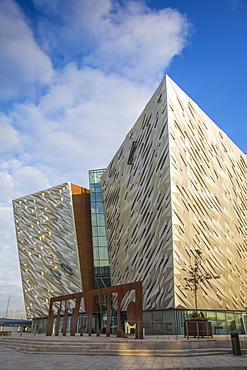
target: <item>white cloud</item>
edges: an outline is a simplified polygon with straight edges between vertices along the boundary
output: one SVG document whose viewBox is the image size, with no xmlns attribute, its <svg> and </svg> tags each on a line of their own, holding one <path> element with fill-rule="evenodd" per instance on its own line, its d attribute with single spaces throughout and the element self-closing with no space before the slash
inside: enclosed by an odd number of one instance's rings
<svg viewBox="0 0 247 370">
<path fill-rule="evenodd" d="M 33 192 L 39 191 L 40 189 L 49 187 L 49 182 L 43 172 L 38 168 L 34 166 L 27 166 L 22 162 L 16 159 L 6 161 L 1 163 L 0 170 L 0 186 L 1 202 L 8 204 L 10 204 L 11 200 L 15 199 Z"/>
<path fill-rule="evenodd" d="M 0 44 L 1 50 L 0 71 L 2 79 L 0 98 L 5 102 L 9 99 L 13 102 L 10 110 L 8 106 L 5 113 L 0 118 L 0 152 L 1 156 L 0 169 L 0 223 L 2 232 L 0 236 L 1 258 L 0 278 L 5 279 L 0 288 L 8 299 L 8 292 L 12 292 L 22 306 L 20 278 L 11 205 L 11 200 L 67 181 L 71 181 L 83 186 L 88 186 L 87 173 L 89 169 L 105 167 L 144 107 L 165 68 L 175 55 L 179 54 L 185 45 L 190 27 L 186 18 L 176 10 L 164 9 L 158 12 L 148 8 L 143 1 L 125 1 L 121 6 L 117 1 L 109 0 L 52 0 L 32 0 L 37 10 L 37 20 L 32 31 L 20 7 L 12 0 L 1 0 L 0 5 L 0 30 L 2 34 Z M 46 90 L 41 93 L 39 89 L 46 85 Z M 51 59 L 57 67 L 52 70 Z M 49 58 L 43 51 L 49 52 Z"/>
<path fill-rule="evenodd" d="M 1 83 L 0 98 L 4 101 L 19 97 L 25 97 L 35 93 L 35 90 L 42 85 L 50 81 L 52 74 L 52 67 L 48 56 L 40 49 L 35 41 L 31 30 L 25 21 L 25 17 L 13 0 L 2 0 L 0 3 L 0 47 L 1 51 L 0 66 Z"/>
<path fill-rule="evenodd" d="M 11 175 L 5 170 L 4 171 L 0 171 L 0 185 L 1 201 L 3 202 L 7 202 L 11 200 L 11 197 L 13 193 L 13 179 Z M 2 228 L 2 225 L 1 226 Z"/>
<path fill-rule="evenodd" d="M 144 86 L 139 86 L 115 74 L 107 75 L 98 70 L 87 68 L 80 71 L 74 64 L 70 64 L 60 75 L 50 89 L 49 93 L 42 97 L 38 105 L 30 104 L 17 104 L 9 119 L 17 132 L 22 145 L 17 155 L 23 161 L 23 165 L 34 166 L 45 171 L 53 168 L 54 178 L 58 179 L 56 173 L 64 173 L 65 169 L 81 172 L 82 163 L 86 163 L 91 167 L 96 166 L 99 158 L 107 165 L 110 158 L 143 108 L 143 105 L 151 95 L 151 89 Z M 61 179 L 61 181 L 72 181 L 72 179 Z M 49 180 L 54 184 L 53 178 Z"/>
<path fill-rule="evenodd" d="M 0 155 L 3 156 L 13 155 L 13 151 L 15 151 L 15 147 L 18 145 L 18 132 L 10 125 L 9 121 L 10 121 L 7 117 L 0 113 Z"/>
<path fill-rule="evenodd" d="M 20 274 L 18 257 L 17 252 L 17 248 L 15 238 L 15 233 L 13 215 L 11 206 L 6 206 L 0 203 L 0 226 L 1 224 L 0 233 L 0 252 L 1 256 L 0 273 L 0 288 L 1 294 L 0 307 L 0 311 L 4 311 L 5 315 L 7 304 L 7 299 L 9 298 L 9 294 L 11 294 L 11 304 L 10 308 L 23 308 L 23 303 L 22 290 L 20 280 Z"/>
<path fill-rule="evenodd" d="M 158 12 L 152 11 L 142 3 L 134 2 L 128 2 L 126 8 L 119 7 L 118 11 L 115 15 L 109 14 L 109 22 L 104 23 L 105 28 L 100 45 L 93 52 L 84 58 L 84 62 L 88 63 L 95 67 L 102 67 L 107 71 L 113 70 L 126 77 L 132 80 L 139 81 L 145 81 L 149 83 L 156 77 L 161 78 L 162 71 L 169 65 L 174 56 L 180 54 L 185 45 L 189 31 L 190 26 L 186 18 L 177 11 L 169 8 L 161 10 Z"/>
<path fill-rule="evenodd" d="M 1 227 L 0 232 L 1 246 L 1 250 L 4 249 L 8 248 L 8 244 L 12 243 L 14 241 L 13 236 L 14 226 L 12 212 L 12 208 L 9 206 L 0 205 L 0 223 Z"/>
<path fill-rule="evenodd" d="M 187 42 L 188 35 L 190 31 L 190 25 L 186 17 L 175 9 L 167 8 L 159 11 L 151 10 L 144 2 L 136 1 L 129 1 L 121 2 L 108 0 L 103 2 L 96 0 L 73 0 L 69 3 L 65 0 L 53 2 L 45 0 L 36 0 L 35 4 L 45 17 L 40 22 L 39 28 L 44 40 L 49 34 L 49 49 L 55 49 L 59 56 L 68 61 L 75 60 L 80 64 L 88 65 L 103 70 L 108 73 L 115 72 L 135 81 L 145 81 L 150 83 L 155 78 L 160 79 L 164 69 L 168 66 L 174 56 L 180 54 Z M 54 11 L 60 22 L 53 24 L 48 20 Z"/>
<path fill-rule="evenodd" d="M 39 190 L 45 188 L 49 187 L 49 182 L 45 175 L 37 168 L 33 166 L 24 166 L 14 172 L 13 177 L 14 186 L 16 193 L 16 195 L 21 194 L 18 196 L 21 196 L 29 194 Z"/>
</svg>

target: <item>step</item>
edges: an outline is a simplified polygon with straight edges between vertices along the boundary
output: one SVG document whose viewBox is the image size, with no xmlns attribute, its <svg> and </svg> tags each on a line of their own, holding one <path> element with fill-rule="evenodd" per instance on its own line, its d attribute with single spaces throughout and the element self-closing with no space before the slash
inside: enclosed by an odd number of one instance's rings
<svg viewBox="0 0 247 370">
<path fill-rule="evenodd" d="M 129 356 L 153 356 L 158 357 L 163 356 L 195 356 L 232 353 L 232 346 L 229 340 L 219 342 L 221 348 L 218 347 L 215 340 L 188 340 L 169 341 L 159 340 L 155 341 L 141 340 L 116 340 L 109 338 L 101 340 L 98 338 L 74 338 L 68 337 L 66 340 L 64 337 L 49 339 L 45 336 L 43 339 L 29 338 L 7 338 L 5 337 L 0 339 L 0 344 L 7 347 L 26 353 L 53 354 L 96 355 Z M 242 349 L 242 353 L 247 353 L 247 349 Z M 247 341 L 245 341 L 244 347 L 246 347 Z"/>
<path fill-rule="evenodd" d="M 85 355 L 112 356 L 128 356 L 151 357 L 180 357 L 197 356 L 201 356 L 220 355 L 230 353 L 229 349 L 223 350 L 225 351 L 220 350 L 210 351 L 205 350 L 203 351 L 182 351 L 184 350 L 178 351 L 144 351 L 140 350 L 124 351 L 96 351 L 91 349 L 88 351 L 75 352 L 67 351 L 51 351 L 47 352 L 42 350 L 38 352 L 39 354 L 62 355 L 60 354 L 67 355 Z M 37 353 L 32 350 L 24 349 L 22 352 L 31 354 L 32 353 Z"/>
</svg>

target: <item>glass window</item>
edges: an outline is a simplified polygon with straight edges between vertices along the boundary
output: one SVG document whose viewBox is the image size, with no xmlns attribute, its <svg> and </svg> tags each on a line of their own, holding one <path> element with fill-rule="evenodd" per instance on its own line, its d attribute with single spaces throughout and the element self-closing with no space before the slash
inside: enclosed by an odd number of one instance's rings
<svg viewBox="0 0 247 370">
<path fill-rule="evenodd" d="M 95 197 L 96 193 L 90 193 L 90 200 L 91 202 L 95 202 L 96 200 L 96 195 Z"/>
<path fill-rule="evenodd" d="M 98 237 L 98 245 L 101 246 L 107 246 L 107 244 L 106 237 Z"/>
<path fill-rule="evenodd" d="M 152 316 L 153 314 L 153 321 L 162 321 L 162 311 L 153 311 Z"/>
<path fill-rule="evenodd" d="M 226 315 L 227 322 L 230 322 L 234 320 L 234 317 L 233 312 L 227 312 Z"/>
<path fill-rule="evenodd" d="M 150 312 L 143 312 L 143 317 L 144 321 L 150 321 L 151 323 L 152 319 L 152 313 Z"/>
<path fill-rule="evenodd" d="M 226 312 L 217 312 L 217 320 L 218 322 L 222 322 L 226 320 L 225 313 Z"/>
<path fill-rule="evenodd" d="M 107 247 L 99 247 L 99 257 L 101 260 L 105 260 L 108 259 L 108 251 Z"/>
<path fill-rule="evenodd" d="M 101 183 L 97 183 L 96 185 L 95 183 L 95 192 L 100 192 L 101 194 L 102 190 Z"/>
<path fill-rule="evenodd" d="M 95 285 L 96 289 L 98 289 L 102 288 L 101 283 L 101 282 L 100 278 L 96 277 L 95 278 Z"/>
<path fill-rule="evenodd" d="M 98 230 L 98 236 L 106 236 L 106 234 L 105 227 L 99 227 Z"/>
<path fill-rule="evenodd" d="M 95 185 L 94 184 L 90 184 L 90 192 L 95 192 L 96 190 L 95 189 Z"/>
<path fill-rule="evenodd" d="M 108 277 L 104 277 L 104 282 L 106 287 L 112 286 L 111 285 L 110 277 L 106 278 Z M 109 276 L 109 271 L 108 274 Z"/>
<path fill-rule="evenodd" d="M 96 204 L 97 212 L 100 213 L 104 213 L 104 209 L 103 204 L 102 202 L 97 202 Z"/>
<path fill-rule="evenodd" d="M 109 263 L 108 259 L 104 260 L 100 260 L 100 265 L 102 268 L 106 268 L 107 270 L 109 267 Z"/>
<path fill-rule="evenodd" d="M 97 207 L 98 209 L 97 204 L 98 203 L 92 202 L 91 202 L 91 211 L 92 213 L 96 213 L 97 211 Z"/>
<path fill-rule="evenodd" d="M 216 316 L 216 312 L 214 311 L 207 311 L 207 316 L 208 320 L 212 322 L 216 322 L 217 320 Z"/>
<path fill-rule="evenodd" d="M 99 259 L 95 259 L 94 262 L 94 267 L 95 275 L 99 274 L 98 273 L 98 271 L 100 264 L 100 260 Z"/>
<path fill-rule="evenodd" d="M 90 170 L 89 175 L 90 184 L 95 182 L 95 175 L 93 171 L 91 171 Z"/>
<path fill-rule="evenodd" d="M 96 214 L 92 213 L 91 215 L 92 225 L 97 225 L 97 221 Z"/>
<path fill-rule="evenodd" d="M 105 170 L 100 170 L 102 171 L 97 171 L 96 174 L 95 178 L 95 182 L 100 183 L 100 179 L 103 174 Z"/>
<path fill-rule="evenodd" d="M 97 259 L 99 259 L 99 248 L 95 247 L 93 249 L 94 260 Z"/>
<path fill-rule="evenodd" d="M 97 220 L 98 226 L 102 226 L 105 227 L 105 225 L 104 214 L 97 214 Z"/>
<path fill-rule="evenodd" d="M 97 198 L 95 198 L 97 202 L 102 202 L 102 193 L 101 192 L 99 193 L 95 193 L 96 197 Z"/>
<path fill-rule="evenodd" d="M 92 233 L 93 237 L 96 237 L 98 234 L 98 228 L 96 227 L 92 227 Z"/>
<path fill-rule="evenodd" d="M 99 243 L 98 242 L 98 237 L 93 237 L 93 244 L 94 248 L 96 245 L 97 247 Z"/>
<path fill-rule="evenodd" d="M 91 211 L 93 243 L 94 265 L 95 274 L 96 278 L 95 282 L 97 287 L 106 286 L 110 286 L 110 276 L 108 256 L 108 250 L 107 246 L 105 224 L 104 213 L 104 209 L 102 199 L 102 188 L 100 180 L 102 175 L 105 170 L 93 170 L 89 171 L 90 191 Z"/>
</svg>

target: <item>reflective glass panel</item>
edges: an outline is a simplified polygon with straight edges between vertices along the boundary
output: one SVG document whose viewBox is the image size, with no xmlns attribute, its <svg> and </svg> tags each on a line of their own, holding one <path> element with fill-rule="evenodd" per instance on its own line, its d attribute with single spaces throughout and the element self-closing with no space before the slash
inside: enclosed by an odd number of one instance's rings
<svg viewBox="0 0 247 370">
<path fill-rule="evenodd" d="M 91 202 L 95 202 L 96 200 L 96 193 L 90 193 L 90 200 Z"/>
<path fill-rule="evenodd" d="M 94 247 L 93 249 L 93 253 L 94 259 L 99 259 L 99 248 Z"/>
<path fill-rule="evenodd" d="M 96 197 L 96 201 L 98 202 L 102 202 L 102 193 L 101 192 L 99 193 L 95 193 Z"/>
<path fill-rule="evenodd" d="M 98 245 L 101 246 L 107 246 L 107 244 L 106 237 L 98 237 Z"/>
<path fill-rule="evenodd" d="M 104 214 L 98 214 L 97 216 L 97 220 L 98 226 L 101 226 L 105 228 L 105 223 Z"/>
<path fill-rule="evenodd" d="M 98 237 L 93 237 L 93 246 L 96 246 L 94 247 L 98 246 L 99 242 L 98 241 Z"/>
<path fill-rule="evenodd" d="M 105 227 L 98 227 L 98 236 L 106 236 L 106 232 Z"/>
<path fill-rule="evenodd" d="M 105 286 L 110 286 L 110 279 L 109 262 L 107 245 L 103 203 L 102 198 L 102 189 L 100 179 L 105 170 L 93 170 L 89 172 L 90 190 L 91 210 L 92 230 L 93 238 L 95 277 L 95 287 L 98 288 Z"/>
<path fill-rule="evenodd" d="M 104 213 L 103 203 L 101 202 L 99 203 L 98 201 L 96 204 L 96 212 L 99 213 Z"/>
<path fill-rule="evenodd" d="M 99 258 L 102 260 L 107 260 L 108 258 L 108 251 L 107 247 L 99 247 Z"/>
</svg>

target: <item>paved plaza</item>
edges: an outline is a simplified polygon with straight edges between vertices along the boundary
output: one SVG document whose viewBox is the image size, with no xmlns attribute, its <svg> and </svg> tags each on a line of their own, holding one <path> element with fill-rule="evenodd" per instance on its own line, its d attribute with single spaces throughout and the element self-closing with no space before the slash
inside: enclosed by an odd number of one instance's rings
<svg viewBox="0 0 247 370">
<path fill-rule="evenodd" d="M 26 354 L 0 346 L 0 369 L 7 370 L 7 369 L 20 370 L 61 370 L 70 369 L 74 370 L 79 369 L 84 370 L 88 369 L 93 370 L 136 370 L 140 369 L 144 370 L 157 369 L 192 369 L 197 370 L 216 369 L 220 370 L 231 369 L 240 369 L 247 370 L 247 356 L 219 355 L 206 356 L 188 357 L 150 357 L 128 356 L 98 356 L 76 355 L 56 355 Z"/>
</svg>

